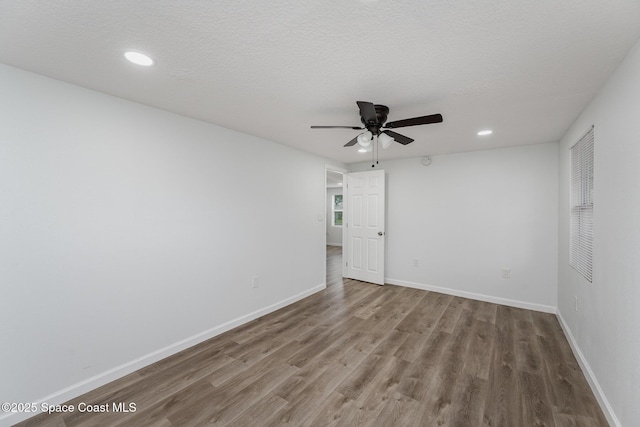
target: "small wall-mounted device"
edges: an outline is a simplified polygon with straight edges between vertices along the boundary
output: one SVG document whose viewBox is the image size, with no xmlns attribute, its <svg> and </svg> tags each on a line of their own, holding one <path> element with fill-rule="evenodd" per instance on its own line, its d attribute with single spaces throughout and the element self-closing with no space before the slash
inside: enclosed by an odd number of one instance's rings
<svg viewBox="0 0 640 427">
<path fill-rule="evenodd" d="M 421 157 L 421 163 L 423 166 L 427 166 L 431 164 L 432 160 L 431 156 Z"/>
</svg>

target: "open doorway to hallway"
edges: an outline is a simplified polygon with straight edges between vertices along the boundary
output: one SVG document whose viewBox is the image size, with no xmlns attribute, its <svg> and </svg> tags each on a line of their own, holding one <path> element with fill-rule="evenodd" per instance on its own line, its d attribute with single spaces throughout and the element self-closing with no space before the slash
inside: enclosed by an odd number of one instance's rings
<svg viewBox="0 0 640 427">
<path fill-rule="evenodd" d="M 342 246 L 332 246 L 326 245 L 326 283 L 328 287 L 336 285 L 340 285 L 343 283 L 342 270 Z"/>
<path fill-rule="evenodd" d="M 346 171 L 327 167 L 325 176 L 326 192 L 326 212 L 325 216 L 326 220 L 326 242 L 327 252 L 326 256 L 327 262 L 327 287 L 337 280 L 341 280 L 344 272 L 343 267 L 343 222 L 343 189 L 344 175 Z"/>
</svg>

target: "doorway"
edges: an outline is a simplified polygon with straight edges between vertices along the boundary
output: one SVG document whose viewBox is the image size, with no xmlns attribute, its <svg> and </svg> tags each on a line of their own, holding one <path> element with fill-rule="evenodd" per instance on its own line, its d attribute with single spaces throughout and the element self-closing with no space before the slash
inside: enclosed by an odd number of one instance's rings
<svg viewBox="0 0 640 427">
<path fill-rule="evenodd" d="M 325 211 L 325 231 L 326 237 L 325 241 L 326 257 L 326 280 L 327 286 L 337 283 L 341 283 L 345 273 L 344 268 L 343 248 L 344 238 L 343 217 L 346 213 L 343 199 L 344 195 L 343 190 L 344 182 L 347 171 L 343 169 L 326 166 L 325 171 L 325 201 L 326 206 Z"/>
<path fill-rule="evenodd" d="M 384 170 L 349 173 L 346 170 L 325 166 L 325 225 L 326 229 L 325 250 L 325 278 L 328 287 L 330 279 L 328 275 L 329 271 L 328 261 L 332 260 L 332 268 L 334 272 L 339 256 L 341 269 L 340 284 L 343 278 L 349 278 L 381 285 L 384 285 L 386 206 L 386 176 Z"/>
</svg>

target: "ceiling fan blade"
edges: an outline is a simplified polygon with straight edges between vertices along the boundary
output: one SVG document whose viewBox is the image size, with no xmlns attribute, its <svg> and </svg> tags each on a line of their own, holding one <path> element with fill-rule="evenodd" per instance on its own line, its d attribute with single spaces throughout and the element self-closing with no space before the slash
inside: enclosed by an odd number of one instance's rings
<svg viewBox="0 0 640 427">
<path fill-rule="evenodd" d="M 344 147 L 349 147 L 355 145 L 358 141 L 358 136 L 357 136 L 354 138 L 346 144 L 345 143 Z"/>
<path fill-rule="evenodd" d="M 386 123 L 384 127 L 387 128 L 397 128 L 411 126 L 428 124 L 439 123 L 443 121 L 443 118 L 441 114 L 434 114 L 432 115 L 424 116 L 407 119 L 396 121 Z"/>
<path fill-rule="evenodd" d="M 360 115 L 363 119 L 365 123 L 377 123 L 377 116 L 374 104 L 370 102 L 358 101 L 357 100 L 357 104 L 360 110 Z"/>
<path fill-rule="evenodd" d="M 312 129 L 325 129 L 342 128 L 347 129 L 360 130 L 365 129 L 361 127 L 351 126 L 311 126 Z"/>
<path fill-rule="evenodd" d="M 410 138 L 395 132 L 387 130 L 385 130 L 381 132 L 384 133 L 391 137 L 396 141 L 401 144 L 406 145 L 414 141 L 414 140 Z"/>
</svg>

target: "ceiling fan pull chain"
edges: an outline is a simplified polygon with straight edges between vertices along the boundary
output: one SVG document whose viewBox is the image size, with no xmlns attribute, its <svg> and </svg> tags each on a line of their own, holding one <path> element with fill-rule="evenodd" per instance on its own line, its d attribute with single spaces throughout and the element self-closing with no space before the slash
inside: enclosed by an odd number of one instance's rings
<svg viewBox="0 0 640 427">
<path fill-rule="evenodd" d="M 375 167 L 374 162 L 375 150 L 375 146 L 376 144 L 374 143 L 371 151 L 372 155 L 372 168 Z"/>
</svg>

